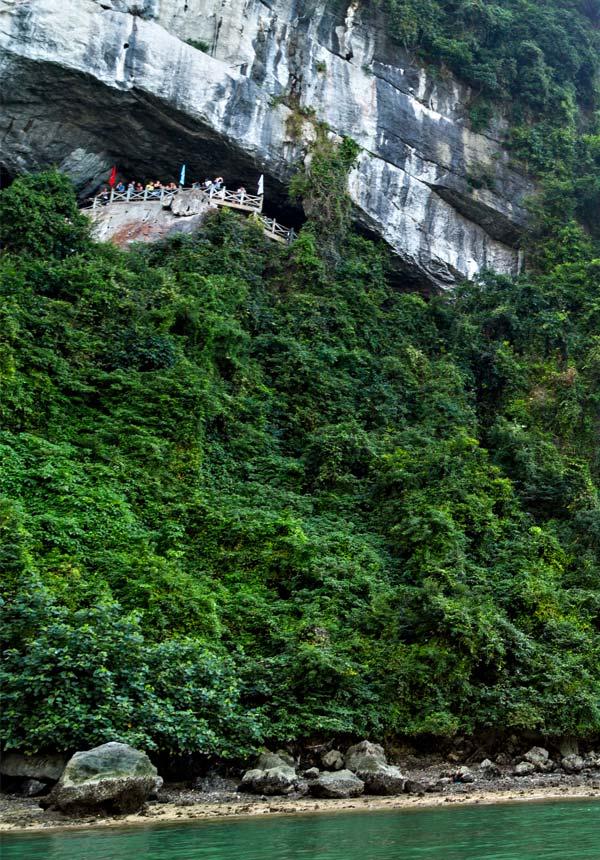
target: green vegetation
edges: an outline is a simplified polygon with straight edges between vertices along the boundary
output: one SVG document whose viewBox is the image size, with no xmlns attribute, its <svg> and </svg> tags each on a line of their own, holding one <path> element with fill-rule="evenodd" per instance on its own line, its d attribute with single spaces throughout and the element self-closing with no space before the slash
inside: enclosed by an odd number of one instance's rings
<svg viewBox="0 0 600 860">
<path fill-rule="evenodd" d="M 199 51 L 206 53 L 210 53 L 211 48 L 209 43 L 202 40 L 190 39 L 186 40 L 187 44 Z"/>
<path fill-rule="evenodd" d="M 495 113 L 505 112 L 512 126 L 509 143 L 513 154 L 527 169 L 540 175 L 579 176 L 584 186 L 590 176 L 580 173 L 580 165 L 587 162 L 591 152 L 581 134 L 582 127 L 592 134 L 599 132 L 596 112 L 599 108 L 600 38 L 600 1 L 596 0 L 498 0 L 371 0 L 372 4 L 383 9 L 388 17 L 391 36 L 400 45 L 426 62 L 448 69 L 473 88 L 469 113 L 473 130 L 480 131 L 488 125 Z M 364 14 L 370 14 L 370 4 L 364 1 Z"/>
<path fill-rule="evenodd" d="M 600 3 L 596 0 L 546 0 L 543 4 L 528 0 L 379 0 L 373 0 L 389 14 L 391 34 L 396 41 L 409 50 L 420 52 L 424 57 L 444 64 L 483 95 L 497 101 L 510 99 L 522 107 L 541 112 L 556 106 L 574 96 L 580 104 L 592 108 L 596 106 L 598 93 Z"/>
<path fill-rule="evenodd" d="M 210 219 L 199 234 L 126 253 L 90 241 L 67 181 L 54 173 L 20 179 L 1 194 L 0 497 L 2 735 L 6 748 L 72 748 L 116 738 L 148 748 L 238 757 L 262 742 L 339 735 L 446 735 L 490 729 L 589 734 L 600 730 L 600 521 L 597 428 L 600 399 L 600 265 L 593 238 L 582 229 L 559 188 L 542 202 L 535 243 L 537 272 L 515 282 L 492 276 L 429 302 L 389 286 L 385 250 L 346 229 L 334 259 L 318 217 L 324 206 L 339 206 L 340 224 L 346 225 L 344 202 L 327 200 L 320 192 L 344 193 L 338 181 L 357 154 L 350 142 L 313 153 L 314 216 L 290 249 L 266 244 L 257 226 L 225 211 Z"/>
<path fill-rule="evenodd" d="M 293 109 L 288 132 L 295 139 L 308 119 L 316 132 L 307 169 L 295 177 L 291 191 L 303 204 L 309 221 L 291 249 L 267 246 L 258 227 L 225 211 L 210 219 L 199 235 L 125 253 L 92 242 L 68 182 L 54 171 L 20 179 L 0 195 L 0 500 L 2 737 L 5 748 L 66 750 L 116 738 L 151 749 L 240 757 L 261 743 L 338 735 L 426 736 L 493 730 L 589 735 L 600 731 L 600 458 L 596 441 L 600 403 L 600 130 L 597 125 L 600 3 L 595 0 L 376 0 L 388 12 L 393 39 L 424 60 L 450 69 L 473 87 L 471 127 L 483 130 L 498 109 L 510 118 L 512 155 L 544 180 L 528 245 L 529 274 L 513 281 L 491 275 L 429 302 L 390 286 L 385 250 L 353 234 L 345 180 L 359 150 L 349 138 L 336 145 L 309 109 Z M 473 188 L 494 188 L 494 175 L 480 171 L 468 178 Z"/>
</svg>

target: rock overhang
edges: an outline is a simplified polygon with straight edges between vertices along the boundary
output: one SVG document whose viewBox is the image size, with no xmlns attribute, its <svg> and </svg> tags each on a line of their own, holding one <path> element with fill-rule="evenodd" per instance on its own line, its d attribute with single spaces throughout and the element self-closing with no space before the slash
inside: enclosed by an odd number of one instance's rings
<svg viewBox="0 0 600 860">
<path fill-rule="evenodd" d="M 170 175 L 185 161 L 189 176 L 213 170 L 249 182 L 265 172 L 274 207 L 286 207 L 286 184 L 303 154 L 302 142 L 290 136 L 288 125 L 292 110 L 273 94 L 295 90 L 290 104 L 310 105 L 335 134 L 352 136 L 362 149 L 348 182 L 358 222 L 388 243 L 407 272 L 430 287 L 448 287 L 487 268 L 514 274 L 519 266 L 518 239 L 526 219 L 524 200 L 533 190 L 532 183 L 512 168 L 502 145 L 501 123 L 486 136 L 469 131 L 464 120 L 467 91 L 454 81 L 437 82 L 399 53 L 395 55 L 377 29 L 351 22 L 344 4 L 273 1 L 271 5 L 230 3 L 228 24 L 230 31 L 245 5 L 244 34 L 214 40 L 212 56 L 187 44 L 166 26 L 175 3 L 83 0 L 0 0 L 0 72 L 3 82 L 2 132 L 4 137 L 2 160 L 10 175 L 55 163 L 70 172 L 83 190 L 89 190 L 116 160 L 128 173 Z M 215 2 L 207 0 L 201 4 L 207 13 Z M 321 57 L 327 71 L 316 71 Z M 297 222 L 288 210 L 285 220 Z"/>
</svg>

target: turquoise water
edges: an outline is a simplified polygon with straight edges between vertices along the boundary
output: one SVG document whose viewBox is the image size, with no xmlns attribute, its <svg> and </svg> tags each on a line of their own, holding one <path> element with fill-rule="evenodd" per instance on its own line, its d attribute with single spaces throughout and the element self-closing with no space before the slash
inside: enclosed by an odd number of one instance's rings
<svg viewBox="0 0 600 860">
<path fill-rule="evenodd" d="M 0 860 L 146 860 L 314 860 L 482 860 L 600 860 L 600 802 L 568 802 L 442 809 L 408 812 L 357 813 L 242 820 L 115 830 L 5 837 L 0 840 Z"/>
</svg>

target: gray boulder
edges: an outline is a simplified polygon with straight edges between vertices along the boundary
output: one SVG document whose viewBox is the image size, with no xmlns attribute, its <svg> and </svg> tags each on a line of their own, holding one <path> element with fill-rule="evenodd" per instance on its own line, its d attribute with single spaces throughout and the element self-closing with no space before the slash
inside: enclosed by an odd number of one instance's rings
<svg viewBox="0 0 600 860">
<path fill-rule="evenodd" d="M 497 777 L 501 775 L 501 771 L 500 767 L 489 759 L 485 759 L 480 763 L 479 768 L 480 770 L 487 779 Z"/>
<path fill-rule="evenodd" d="M 587 753 L 584 759 L 584 768 L 589 769 L 595 769 L 600 767 L 600 758 L 597 753 L 593 752 Z"/>
<path fill-rule="evenodd" d="M 254 792 L 256 782 L 261 778 L 265 771 L 258 768 L 252 768 L 245 772 L 238 787 L 239 791 Z"/>
<path fill-rule="evenodd" d="M 532 774 L 536 772 L 536 767 L 532 762 L 524 761 L 517 764 L 514 769 L 513 774 L 514 776 L 519 777 L 527 776 Z"/>
<path fill-rule="evenodd" d="M 329 771 L 341 770 L 344 766 L 344 758 L 342 754 L 339 750 L 330 750 L 321 757 L 321 761 L 324 768 Z"/>
<path fill-rule="evenodd" d="M 298 777 L 295 769 L 287 765 L 281 765 L 263 770 L 259 768 L 255 768 L 245 773 L 239 787 L 240 791 L 268 795 L 277 795 L 288 794 L 295 790 L 298 781 Z"/>
<path fill-rule="evenodd" d="M 54 782 L 59 780 L 65 768 L 67 761 L 67 756 L 61 754 L 35 755 L 26 755 L 16 752 L 9 752 L 0 756 L 0 775 L 8 777 L 23 778 Z"/>
<path fill-rule="evenodd" d="M 257 758 L 254 765 L 254 769 L 266 770 L 277 767 L 287 766 L 292 768 L 295 766 L 295 762 L 292 756 L 284 750 L 279 750 L 275 753 L 265 749 Z"/>
<path fill-rule="evenodd" d="M 472 771 L 468 767 L 463 765 L 456 770 L 454 774 L 453 778 L 455 782 L 465 783 L 472 783 L 476 781 L 476 778 Z"/>
<path fill-rule="evenodd" d="M 279 750 L 275 753 L 265 749 L 257 758 L 254 767 L 245 773 L 239 786 L 239 791 L 268 795 L 289 794 L 297 788 L 298 780 L 293 757 L 284 750 Z"/>
<path fill-rule="evenodd" d="M 350 747 L 347 751 L 344 758 L 346 768 L 355 772 L 361 769 L 368 769 L 374 761 L 383 764 L 387 764 L 387 759 L 382 745 L 372 743 L 367 740 L 361 742 Z"/>
<path fill-rule="evenodd" d="M 543 770 L 545 767 L 549 759 L 549 752 L 545 749 L 540 747 L 534 746 L 523 756 L 524 761 L 530 762 L 538 769 Z"/>
<path fill-rule="evenodd" d="M 392 795 L 401 794 L 404 790 L 406 779 L 397 766 L 388 765 L 383 747 L 365 740 L 349 748 L 345 757 L 346 768 L 355 773 L 364 784 L 366 793 L 381 795 Z"/>
<path fill-rule="evenodd" d="M 571 754 L 564 757 L 561 761 L 561 765 L 564 771 L 569 774 L 573 774 L 581 772 L 584 768 L 584 759 L 580 756 L 576 754 Z"/>
<path fill-rule="evenodd" d="M 318 778 L 320 772 L 318 768 L 314 767 L 307 769 L 304 773 L 304 777 L 306 780 L 310 780 Z"/>
<path fill-rule="evenodd" d="M 311 796 L 325 798 L 347 798 L 359 796 L 363 794 L 365 786 L 362 780 L 349 770 L 343 769 L 338 771 L 332 772 L 325 771 L 320 774 L 318 778 L 310 783 L 309 788 Z"/>
<path fill-rule="evenodd" d="M 89 750 L 75 753 L 68 762 L 59 781 L 45 801 L 44 806 L 54 806 L 70 814 L 86 814 L 98 810 L 117 813 L 130 813 L 138 810 L 149 796 L 161 787 L 162 780 L 146 754 L 124 743 L 110 742 Z"/>
</svg>

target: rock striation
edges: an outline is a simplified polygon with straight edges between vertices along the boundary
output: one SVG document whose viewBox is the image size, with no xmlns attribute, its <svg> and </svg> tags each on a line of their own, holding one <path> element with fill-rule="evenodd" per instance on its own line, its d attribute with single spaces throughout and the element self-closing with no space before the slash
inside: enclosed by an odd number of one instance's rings
<svg viewBox="0 0 600 860">
<path fill-rule="evenodd" d="M 531 182 L 512 167 L 503 145 L 506 130 L 500 118 L 484 134 L 471 131 L 467 116 L 472 93 L 448 75 L 433 77 L 390 42 L 376 5 L 347 0 L 149 0 L 0 0 L 0 76 L 2 87 L 0 178 L 54 164 L 69 172 L 83 193 L 88 193 L 116 162 L 126 176 L 173 176 L 181 163 L 188 163 L 188 176 L 220 172 L 231 186 L 238 179 L 248 185 L 264 172 L 269 200 L 285 206 L 286 185 L 299 160 L 306 157 L 315 119 L 327 123 L 333 135 L 353 137 L 362 150 L 348 181 L 357 219 L 369 232 L 384 238 L 396 253 L 404 271 L 422 284 L 444 289 L 487 268 L 514 274 L 520 265 L 517 241 L 526 219 L 524 200 L 534 190 Z"/>
</svg>

